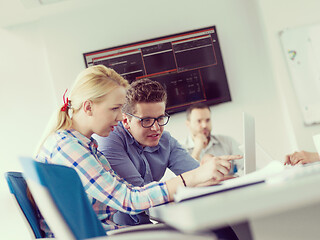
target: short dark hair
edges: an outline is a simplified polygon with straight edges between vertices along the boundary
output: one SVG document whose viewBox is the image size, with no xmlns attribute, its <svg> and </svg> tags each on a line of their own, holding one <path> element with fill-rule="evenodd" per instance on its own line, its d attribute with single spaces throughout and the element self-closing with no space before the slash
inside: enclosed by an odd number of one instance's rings
<svg viewBox="0 0 320 240">
<path fill-rule="evenodd" d="M 163 86 L 158 82 L 145 78 L 143 79 L 137 80 L 131 83 L 128 90 L 127 91 L 126 97 L 126 101 L 122 109 L 123 113 L 129 113 L 134 114 L 136 110 L 135 108 L 137 103 L 147 103 L 164 102 L 166 105 L 167 98 L 167 94 Z"/>
<path fill-rule="evenodd" d="M 209 107 L 209 106 L 202 102 L 198 103 L 197 103 L 190 105 L 186 111 L 188 121 L 190 118 L 190 117 L 192 110 L 197 109 L 207 109 L 211 112 L 210 108 Z"/>
</svg>

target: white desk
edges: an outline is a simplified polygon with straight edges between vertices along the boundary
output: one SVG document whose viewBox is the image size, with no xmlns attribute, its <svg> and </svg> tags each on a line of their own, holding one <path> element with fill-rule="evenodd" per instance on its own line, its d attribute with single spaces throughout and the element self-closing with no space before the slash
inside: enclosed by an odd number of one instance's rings
<svg viewBox="0 0 320 240">
<path fill-rule="evenodd" d="M 154 208 L 150 209 L 150 215 L 154 218 L 164 222 L 173 227 L 185 232 L 200 232 L 214 229 L 227 224 L 232 225 L 245 221 L 249 221 L 254 239 L 279 239 L 283 240 L 288 239 L 320 239 L 320 174 L 290 181 L 273 184 L 267 184 L 263 183 L 251 186 L 198 198 L 179 203 L 172 203 Z"/>
</svg>

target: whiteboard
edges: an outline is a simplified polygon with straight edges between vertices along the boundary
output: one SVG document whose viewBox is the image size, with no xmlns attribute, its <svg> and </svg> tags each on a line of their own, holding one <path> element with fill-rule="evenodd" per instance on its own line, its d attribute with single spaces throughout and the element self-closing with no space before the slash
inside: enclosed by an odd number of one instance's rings
<svg viewBox="0 0 320 240">
<path fill-rule="evenodd" d="M 318 123 L 320 123 L 320 25 L 313 25 L 311 26 L 302 27 L 291 29 L 287 29 L 280 32 L 280 37 L 285 57 L 289 70 L 294 88 L 302 111 L 304 122 L 307 125 Z"/>
</svg>

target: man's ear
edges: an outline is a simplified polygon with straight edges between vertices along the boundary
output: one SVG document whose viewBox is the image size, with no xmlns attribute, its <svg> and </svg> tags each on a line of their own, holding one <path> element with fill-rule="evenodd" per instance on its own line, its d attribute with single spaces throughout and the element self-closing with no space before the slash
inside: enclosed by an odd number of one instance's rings
<svg viewBox="0 0 320 240">
<path fill-rule="evenodd" d="M 92 101 L 88 100 L 86 100 L 83 104 L 83 108 L 85 113 L 89 116 L 92 116 L 92 105 L 93 105 Z"/>
<path fill-rule="evenodd" d="M 122 113 L 123 118 L 122 122 L 124 127 L 128 130 L 130 128 L 130 124 L 128 123 L 130 123 L 130 119 L 128 117 L 125 113 Z"/>
<path fill-rule="evenodd" d="M 190 124 L 190 122 L 187 118 L 186 122 L 185 122 L 187 127 L 189 128 Z"/>
</svg>

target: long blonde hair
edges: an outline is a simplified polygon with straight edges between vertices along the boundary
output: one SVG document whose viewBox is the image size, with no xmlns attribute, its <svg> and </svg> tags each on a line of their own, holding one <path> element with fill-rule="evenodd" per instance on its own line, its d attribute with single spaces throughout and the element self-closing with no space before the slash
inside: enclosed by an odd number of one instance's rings
<svg viewBox="0 0 320 240">
<path fill-rule="evenodd" d="M 59 109 L 56 120 L 53 124 L 49 132 L 41 143 L 38 149 L 37 153 L 38 153 L 43 143 L 48 136 L 54 132 L 58 130 L 70 129 L 72 125 L 72 114 L 77 113 L 81 109 L 83 101 L 90 100 L 93 102 L 99 102 L 102 98 L 113 90 L 117 87 L 121 86 L 127 88 L 129 85 L 127 81 L 120 75 L 112 69 L 106 67 L 102 65 L 96 65 L 87 68 L 80 73 L 77 78 L 70 92 L 67 102 L 61 107 Z"/>
</svg>

